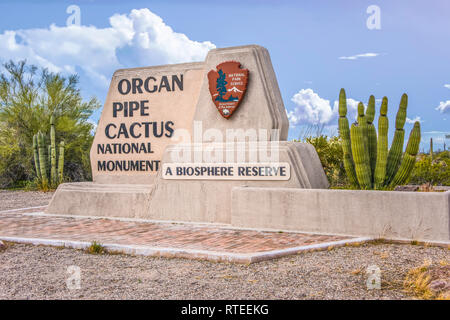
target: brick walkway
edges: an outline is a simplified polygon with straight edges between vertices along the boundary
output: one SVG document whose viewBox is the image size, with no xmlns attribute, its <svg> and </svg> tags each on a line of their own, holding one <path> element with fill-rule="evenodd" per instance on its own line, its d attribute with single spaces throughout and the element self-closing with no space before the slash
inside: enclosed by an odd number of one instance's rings
<svg viewBox="0 0 450 320">
<path fill-rule="evenodd" d="M 297 252 L 302 249 L 311 249 L 321 245 L 343 245 L 347 240 L 356 241 L 348 237 L 296 233 L 264 232 L 248 230 L 233 229 L 217 226 L 193 224 L 177 224 L 136 221 L 127 221 L 111 219 L 78 218 L 25 213 L 19 212 L 0 213 L 0 239 L 28 242 L 39 244 L 63 245 L 74 247 L 85 247 L 94 240 L 113 250 L 129 253 L 176 257 L 197 258 L 219 261 L 254 262 Z M 55 240 L 62 240 L 64 243 L 56 243 Z"/>
</svg>

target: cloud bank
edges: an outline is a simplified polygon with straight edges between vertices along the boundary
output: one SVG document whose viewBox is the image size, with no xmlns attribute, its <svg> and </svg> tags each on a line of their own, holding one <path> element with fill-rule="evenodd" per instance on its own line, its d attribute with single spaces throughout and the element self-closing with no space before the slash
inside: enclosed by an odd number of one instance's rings
<svg viewBox="0 0 450 320">
<path fill-rule="evenodd" d="M 322 98 L 310 88 L 302 89 L 291 98 L 291 101 L 295 103 L 295 108 L 287 113 L 288 118 L 291 126 L 294 127 L 298 125 L 332 125 L 337 121 L 338 115 L 338 102 L 337 100 L 331 105 L 330 101 Z M 348 112 L 347 115 L 350 122 L 356 119 L 358 102 L 359 101 L 349 98 L 347 100 L 347 108 Z"/>
<path fill-rule="evenodd" d="M 128 14 L 116 14 L 109 18 L 110 27 L 104 28 L 98 28 L 94 26 L 78 26 L 74 25 L 61 27 L 52 24 L 49 28 L 10 30 L 0 34 L 0 61 L 27 59 L 30 63 L 44 67 L 54 72 L 83 73 L 95 83 L 103 87 L 108 87 L 112 72 L 118 68 L 197 61 L 203 60 L 209 50 L 215 48 L 214 44 L 208 41 L 200 42 L 191 40 L 184 34 L 175 32 L 171 27 L 165 24 L 162 18 L 147 9 L 133 10 Z"/>
</svg>

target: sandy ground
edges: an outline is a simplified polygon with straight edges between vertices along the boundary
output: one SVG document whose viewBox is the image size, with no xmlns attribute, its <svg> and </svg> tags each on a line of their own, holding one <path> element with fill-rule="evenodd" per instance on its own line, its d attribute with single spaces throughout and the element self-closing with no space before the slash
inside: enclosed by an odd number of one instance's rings
<svg viewBox="0 0 450 320">
<path fill-rule="evenodd" d="M 403 290 L 403 281 L 408 270 L 420 266 L 426 259 L 436 263 L 450 260 L 450 250 L 446 248 L 391 244 L 369 244 L 339 248 L 328 251 L 303 253 L 276 260 L 267 261 L 250 265 L 243 265 L 181 259 L 171 259 L 123 255 L 91 255 L 79 250 L 7 243 L 6 249 L 0 251 L 0 299 L 412 299 Z M 0 211 L 14 208 L 45 205 L 51 197 L 51 193 L 9 192 L 0 191 Z M 381 269 L 381 290 L 368 290 L 366 283 L 368 276 L 366 272 L 367 267 L 374 265 Z M 70 275 L 67 268 L 71 266 L 78 266 L 81 273 L 81 288 L 69 290 L 67 284 Z"/>
</svg>

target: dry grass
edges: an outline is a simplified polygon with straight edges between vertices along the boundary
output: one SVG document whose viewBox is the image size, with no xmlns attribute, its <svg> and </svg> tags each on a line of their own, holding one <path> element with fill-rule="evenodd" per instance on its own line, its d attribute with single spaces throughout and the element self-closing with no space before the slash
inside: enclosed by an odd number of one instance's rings
<svg viewBox="0 0 450 320">
<path fill-rule="evenodd" d="M 450 292 L 442 292 L 436 293 L 431 290 L 430 285 L 433 280 L 433 274 L 437 273 L 432 271 L 438 268 L 438 266 L 434 266 L 430 260 L 425 260 L 423 264 L 416 268 L 409 270 L 406 276 L 403 284 L 405 291 L 421 299 L 429 299 L 446 300 L 450 300 Z M 440 260 L 438 264 L 441 268 L 444 267 L 444 268 L 448 266 L 448 262 L 444 260 Z"/>
</svg>

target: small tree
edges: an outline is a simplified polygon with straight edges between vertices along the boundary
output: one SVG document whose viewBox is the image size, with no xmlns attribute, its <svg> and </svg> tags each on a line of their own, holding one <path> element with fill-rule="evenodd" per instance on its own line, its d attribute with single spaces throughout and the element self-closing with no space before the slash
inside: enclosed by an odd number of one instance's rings
<svg viewBox="0 0 450 320">
<path fill-rule="evenodd" d="M 6 72 L 0 73 L 0 152 L 2 156 L 0 163 L 0 187 L 8 187 L 24 180 L 33 180 L 36 176 L 33 145 L 33 135 L 40 131 L 44 133 L 47 146 L 50 141 L 51 115 L 55 117 L 55 129 L 58 134 L 58 141 L 66 141 L 64 159 L 68 178 L 74 181 L 90 179 L 91 173 L 89 159 L 89 152 L 93 137 L 91 133 L 94 125 L 86 121 L 100 105 L 96 98 L 84 102 L 78 87 L 78 78 L 75 74 L 66 77 L 32 65 L 27 65 L 25 61 L 15 62 L 11 61 L 3 65 Z"/>
</svg>

